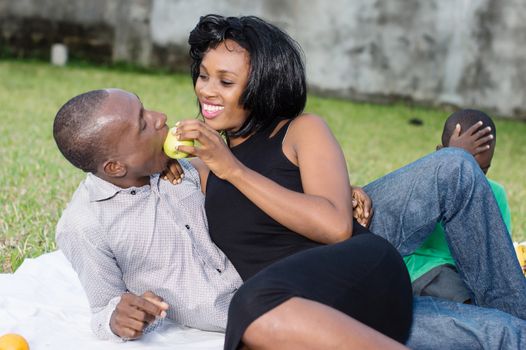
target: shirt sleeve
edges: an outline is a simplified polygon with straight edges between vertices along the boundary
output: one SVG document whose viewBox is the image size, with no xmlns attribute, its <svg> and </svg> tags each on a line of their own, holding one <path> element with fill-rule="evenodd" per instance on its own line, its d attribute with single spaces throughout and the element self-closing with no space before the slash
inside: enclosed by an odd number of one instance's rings
<svg viewBox="0 0 526 350">
<path fill-rule="evenodd" d="M 124 340 L 112 332 L 110 326 L 110 322 L 111 316 L 116 306 L 120 300 L 120 297 L 115 297 L 102 309 L 97 312 L 92 312 L 91 327 L 96 336 L 100 339 L 106 340 L 110 340 L 116 342 L 123 342 Z"/>
<path fill-rule="evenodd" d="M 75 215 L 70 212 L 65 212 L 58 225 L 56 239 L 59 247 L 72 265 L 78 276 L 88 299 L 92 313 L 92 328 L 98 339 L 119 340 L 121 339 L 111 331 L 109 324 L 112 313 L 119 301 L 122 294 L 126 292 L 126 287 L 122 278 L 122 272 L 111 253 L 94 244 L 93 239 L 98 236 L 97 225 L 85 223 L 86 213 Z"/>
<path fill-rule="evenodd" d="M 179 162 L 184 172 L 186 178 L 196 185 L 196 187 L 200 190 L 201 190 L 201 186 L 199 174 L 196 168 L 186 159 L 179 159 Z"/>
</svg>

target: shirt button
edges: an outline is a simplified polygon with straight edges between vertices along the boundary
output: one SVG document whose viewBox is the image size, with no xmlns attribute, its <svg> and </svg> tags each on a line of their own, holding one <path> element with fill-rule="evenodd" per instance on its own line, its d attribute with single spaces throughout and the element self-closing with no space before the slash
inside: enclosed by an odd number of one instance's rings
<svg viewBox="0 0 526 350">
<path fill-rule="evenodd" d="M 187 224 L 185 225 L 186 229 L 190 229 L 190 226 Z"/>
<path fill-rule="evenodd" d="M 222 272 L 222 270 L 218 269 L 216 269 L 219 274 L 223 273 Z"/>
<path fill-rule="evenodd" d="M 130 195 L 135 195 L 136 193 L 135 189 L 134 191 L 133 189 L 130 193 L 132 194 Z"/>
</svg>

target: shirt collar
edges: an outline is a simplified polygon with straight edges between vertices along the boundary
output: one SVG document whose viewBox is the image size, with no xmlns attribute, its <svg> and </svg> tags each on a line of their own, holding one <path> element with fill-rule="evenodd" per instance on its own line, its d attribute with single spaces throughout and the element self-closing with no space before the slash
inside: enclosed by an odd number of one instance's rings
<svg viewBox="0 0 526 350">
<path fill-rule="evenodd" d="M 102 179 L 99 177 L 89 172 L 85 181 L 85 185 L 88 191 L 90 201 L 101 201 L 109 199 L 113 197 L 119 193 L 130 193 L 134 194 L 139 191 L 148 191 L 152 189 L 157 193 L 159 193 L 159 184 L 160 178 L 159 174 L 155 174 L 150 176 L 150 184 L 139 187 L 122 188 Z"/>
</svg>

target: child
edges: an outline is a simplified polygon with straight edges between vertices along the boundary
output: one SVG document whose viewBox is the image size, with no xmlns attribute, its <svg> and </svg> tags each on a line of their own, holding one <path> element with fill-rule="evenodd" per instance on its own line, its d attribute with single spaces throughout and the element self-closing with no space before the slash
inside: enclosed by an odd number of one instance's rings
<svg viewBox="0 0 526 350">
<path fill-rule="evenodd" d="M 459 302 L 469 302 L 471 296 L 457 271 L 455 262 L 450 253 L 441 224 L 437 224 L 433 232 L 420 248 L 410 255 L 403 257 L 410 274 L 413 285 L 413 290 L 415 295 L 439 297 Z M 437 150 L 446 147 L 455 147 L 462 148 L 472 154 L 486 175 L 491 164 L 496 144 L 496 128 L 490 117 L 478 110 L 465 109 L 453 113 L 445 122 L 442 137 L 442 145 L 437 146 Z M 511 217 L 504 187 L 494 181 L 488 179 L 507 228 L 511 233 Z"/>
</svg>

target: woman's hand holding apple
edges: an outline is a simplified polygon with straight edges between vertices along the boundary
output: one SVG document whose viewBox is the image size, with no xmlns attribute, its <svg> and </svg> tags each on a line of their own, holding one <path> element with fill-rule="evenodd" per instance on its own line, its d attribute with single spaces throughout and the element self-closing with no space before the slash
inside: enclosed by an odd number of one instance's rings
<svg viewBox="0 0 526 350">
<path fill-rule="evenodd" d="M 237 170 L 242 168 L 243 166 L 231 152 L 222 136 L 216 131 L 201 121 L 193 119 L 181 121 L 176 124 L 176 128 L 175 134 L 178 140 L 185 140 L 192 139 L 198 141 L 200 147 L 182 145 L 178 146 L 178 150 L 199 157 L 216 176 L 227 181 Z"/>
</svg>

